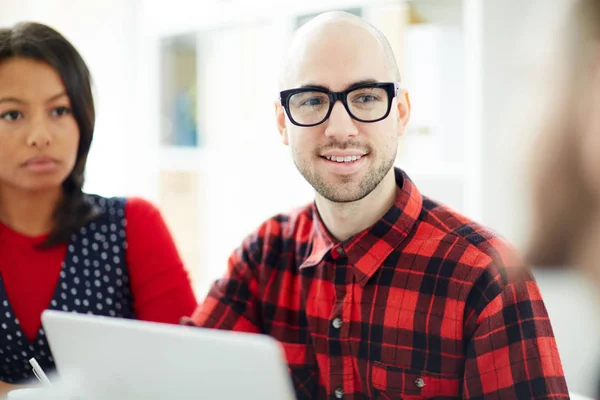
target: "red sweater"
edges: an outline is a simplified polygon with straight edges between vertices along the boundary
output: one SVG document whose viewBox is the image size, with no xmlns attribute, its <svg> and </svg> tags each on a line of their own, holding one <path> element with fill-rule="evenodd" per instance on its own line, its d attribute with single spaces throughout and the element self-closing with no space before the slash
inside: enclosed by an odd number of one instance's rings
<svg viewBox="0 0 600 400">
<path fill-rule="evenodd" d="M 127 243 L 127 258 L 135 311 L 138 318 L 142 320 L 171 323 L 178 323 L 180 318 L 193 312 L 197 304 L 188 276 L 166 225 L 160 213 L 151 203 L 139 198 L 132 198 L 127 200 L 125 208 Z M 30 340 L 34 340 L 41 324 L 41 314 L 49 305 L 54 293 L 59 277 L 62 263 L 66 256 L 67 244 L 53 247 L 49 249 L 39 249 L 35 246 L 43 242 L 48 236 L 30 237 L 21 234 L 0 223 L 0 272 L 10 302 L 25 334 Z"/>
</svg>

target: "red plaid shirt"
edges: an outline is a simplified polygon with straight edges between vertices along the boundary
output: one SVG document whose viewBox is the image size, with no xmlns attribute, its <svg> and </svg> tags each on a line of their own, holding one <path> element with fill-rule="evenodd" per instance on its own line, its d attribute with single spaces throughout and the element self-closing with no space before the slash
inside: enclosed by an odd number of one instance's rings
<svg viewBox="0 0 600 400">
<path fill-rule="evenodd" d="M 396 170 L 398 194 L 393 207 L 370 228 L 343 242 L 338 242 L 329 235 L 313 204 L 286 215 L 279 215 L 267 221 L 231 255 L 226 276 L 214 284 L 207 298 L 192 317 L 195 324 L 206 327 L 268 334 L 279 340 L 284 347 L 298 398 L 403 399 L 434 398 L 497 399 L 568 399 L 567 388 L 550 322 L 536 283 L 525 268 L 506 268 L 515 265 L 514 252 L 506 243 L 488 230 L 422 195 L 402 171 Z"/>
</svg>

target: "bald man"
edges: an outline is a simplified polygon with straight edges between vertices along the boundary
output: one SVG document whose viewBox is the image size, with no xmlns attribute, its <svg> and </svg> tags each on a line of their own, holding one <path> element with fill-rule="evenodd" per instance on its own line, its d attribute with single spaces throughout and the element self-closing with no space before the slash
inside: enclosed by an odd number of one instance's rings
<svg viewBox="0 0 600 400">
<path fill-rule="evenodd" d="M 265 222 L 230 256 L 227 274 L 213 285 L 208 296 L 192 317 L 194 324 L 205 327 L 267 334 L 279 340 L 284 348 L 298 399 L 372 399 L 377 398 L 552 399 L 569 398 L 551 326 L 536 283 L 525 269 L 518 268 L 512 248 L 487 229 L 439 203 L 422 195 L 404 172 L 394 167 L 399 136 L 403 134 L 410 117 L 409 95 L 399 87 L 399 73 L 390 45 L 379 31 L 356 16 L 337 12 L 319 15 L 296 32 L 282 75 L 280 99 L 276 106 L 276 121 L 283 143 L 288 146 L 297 169 L 315 189 L 315 202 Z"/>
</svg>

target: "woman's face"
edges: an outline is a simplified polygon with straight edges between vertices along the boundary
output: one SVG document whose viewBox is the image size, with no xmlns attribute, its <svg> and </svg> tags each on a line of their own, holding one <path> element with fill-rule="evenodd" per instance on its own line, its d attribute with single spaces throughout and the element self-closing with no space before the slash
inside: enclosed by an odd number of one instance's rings
<svg viewBox="0 0 600 400">
<path fill-rule="evenodd" d="M 44 62 L 23 58 L 13 58 L 0 62 L 0 188 L 5 187 L 27 191 L 42 191 L 60 188 L 63 182 L 71 172 L 75 164 L 79 142 L 79 130 L 78 125 L 71 111 L 71 104 L 64 85 L 56 70 Z"/>
</svg>

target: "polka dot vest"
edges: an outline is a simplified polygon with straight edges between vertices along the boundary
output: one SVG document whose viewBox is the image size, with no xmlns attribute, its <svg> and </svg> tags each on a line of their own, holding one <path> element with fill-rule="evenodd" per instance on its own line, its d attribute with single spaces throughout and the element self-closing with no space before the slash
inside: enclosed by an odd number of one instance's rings
<svg viewBox="0 0 600 400">
<path fill-rule="evenodd" d="M 120 198 L 109 199 L 97 196 L 87 195 L 86 199 L 98 209 L 100 216 L 71 236 L 66 257 L 62 265 L 59 281 L 48 309 L 125 318 L 134 318 L 133 304 L 125 255 L 127 246 L 126 239 L 125 200 Z M 52 371 L 55 366 L 43 327 L 38 331 L 36 339 L 32 343 L 25 337 L 10 305 L 0 276 L 0 380 L 9 383 L 15 383 L 34 378 L 28 360 L 32 357 L 36 358 L 44 370 Z"/>
</svg>

